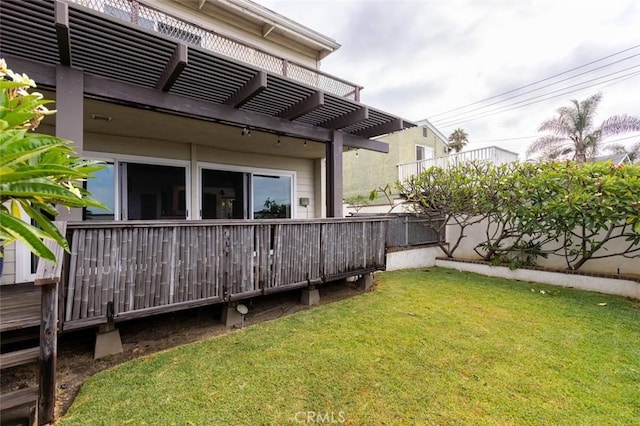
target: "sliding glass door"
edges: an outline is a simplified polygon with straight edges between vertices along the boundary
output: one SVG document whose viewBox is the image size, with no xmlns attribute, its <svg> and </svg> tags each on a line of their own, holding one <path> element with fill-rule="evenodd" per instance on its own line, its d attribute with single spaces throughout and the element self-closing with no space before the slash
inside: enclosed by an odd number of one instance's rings
<svg viewBox="0 0 640 426">
<path fill-rule="evenodd" d="M 124 220 L 153 220 L 186 219 L 188 214 L 186 200 L 186 172 L 185 167 L 175 166 L 121 162 L 121 182 L 126 184 L 126 190 L 122 198 L 123 204 Z"/>
<path fill-rule="evenodd" d="M 278 172 L 258 170 L 220 170 L 212 166 L 200 168 L 200 215 L 202 219 L 260 219 L 293 218 L 292 208 L 294 172 Z"/>
<path fill-rule="evenodd" d="M 229 171 L 202 169 L 201 178 L 202 185 L 201 198 L 201 219 L 243 219 L 247 217 L 247 199 L 246 194 L 247 178 L 246 173 Z"/>
</svg>

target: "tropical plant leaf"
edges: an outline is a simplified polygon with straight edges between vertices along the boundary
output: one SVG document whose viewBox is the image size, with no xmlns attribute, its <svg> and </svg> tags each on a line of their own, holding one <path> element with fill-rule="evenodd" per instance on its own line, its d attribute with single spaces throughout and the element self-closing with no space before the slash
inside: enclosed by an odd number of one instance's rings
<svg viewBox="0 0 640 426">
<path fill-rule="evenodd" d="M 29 217 L 34 220 L 41 229 L 45 233 L 52 239 L 54 240 L 62 247 L 69 253 L 69 247 L 68 243 L 66 239 L 60 232 L 56 226 L 45 216 L 36 209 L 32 208 L 28 202 L 23 200 L 21 204 L 22 209 L 26 212 Z"/>
<path fill-rule="evenodd" d="M 26 223 L 3 211 L 0 211 L 0 222 L 2 222 L 2 228 L 6 235 L 10 235 L 11 239 L 22 243 L 31 251 L 39 257 L 55 262 L 56 260 L 53 253 L 51 251 L 42 241 L 38 236 L 40 232 L 37 228 Z"/>
</svg>

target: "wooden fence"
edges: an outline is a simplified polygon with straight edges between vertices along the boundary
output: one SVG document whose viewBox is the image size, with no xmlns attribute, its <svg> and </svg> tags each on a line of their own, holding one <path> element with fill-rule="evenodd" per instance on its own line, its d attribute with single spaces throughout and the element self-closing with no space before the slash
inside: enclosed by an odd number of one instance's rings
<svg viewBox="0 0 640 426">
<path fill-rule="evenodd" d="M 305 221 L 287 220 L 234 221 L 104 222 L 81 222 L 68 224 L 67 237 L 71 245 L 71 254 L 68 259 L 60 303 L 60 316 L 64 330 L 96 325 L 112 319 L 129 319 L 162 312 L 240 299 L 294 288 L 373 271 L 384 269 L 386 218 L 359 218 Z"/>
</svg>

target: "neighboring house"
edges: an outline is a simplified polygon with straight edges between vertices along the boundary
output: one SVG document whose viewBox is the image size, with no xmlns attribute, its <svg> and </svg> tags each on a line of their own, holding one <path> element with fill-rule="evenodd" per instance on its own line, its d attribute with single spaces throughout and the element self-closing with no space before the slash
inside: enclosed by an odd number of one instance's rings
<svg viewBox="0 0 640 426">
<path fill-rule="evenodd" d="M 628 164 L 632 164 L 628 154 L 626 153 L 618 153 L 614 154 L 599 156 L 587 159 L 588 162 L 605 162 L 609 161 L 615 165 Z"/>
<path fill-rule="evenodd" d="M 371 138 L 416 126 L 400 118 L 359 103 L 360 86 L 318 71 L 319 60 L 340 47 L 335 41 L 248 0 L 32 0 L 3 0 L 0 4 L 0 54 L 12 70 L 30 75 L 47 98 L 56 100 L 57 114 L 43 122 L 38 131 L 69 139 L 83 157 L 104 160 L 108 166 L 87 183 L 87 188 L 111 210 L 62 211 L 58 219 L 83 222 L 69 225 L 70 238 L 86 231 L 86 240 L 72 240 L 71 267 L 89 283 L 88 274 L 106 274 L 90 286 L 126 282 L 127 304 L 115 307 L 116 313 L 139 306 L 134 297 L 144 297 L 138 276 L 152 270 L 165 290 L 160 303 L 173 303 L 181 283 L 213 282 L 210 274 L 218 272 L 216 296 L 225 301 L 238 292 L 265 292 L 266 286 L 305 285 L 380 268 L 380 260 L 317 259 L 314 251 L 329 230 L 322 221 L 296 242 L 302 244 L 317 236 L 318 242 L 299 250 L 280 233 L 288 219 L 315 219 L 343 217 L 343 150 L 388 152 L 388 144 Z M 2 284 L 32 281 L 36 266 L 30 253 L 18 245 L 7 248 Z M 225 220 L 224 230 L 210 220 L 210 229 L 188 232 L 167 252 L 150 252 L 173 240 L 198 219 Z M 296 255 L 305 255 L 314 274 L 292 269 L 282 273 L 278 268 L 302 266 Z M 293 251 L 282 263 L 272 256 L 290 246 Z M 262 226 L 245 220 L 263 218 L 281 220 Z M 80 318 L 93 312 L 84 295 Z M 197 264 L 174 276 L 173 269 L 197 260 Z M 79 263 L 89 249 L 94 250 L 92 263 Z M 212 270 L 210 255 L 227 266 Z M 219 254 L 208 248 L 220 239 Z M 190 245 L 193 250 L 186 259 L 179 260 Z M 106 299 L 95 315 L 104 315 Z M 352 233 L 353 241 L 367 235 Z M 138 243 L 118 239 L 139 238 Z M 90 243 L 91 234 L 101 239 Z M 259 268 L 252 260 L 263 262 Z"/>
<path fill-rule="evenodd" d="M 346 200 L 360 195 L 367 197 L 372 190 L 389 186 L 394 195 L 398 195 L 394 185 L 398 178 L 398 164 L 410 162 L 422 161 L 446 155 L 448 146 L 445 137 L 438 130 L 426 121 L 418 122 L 418 126 L 379 137 L 375 140 L 388 144 L 389 148 L 388 154 L 352 149 L 344 153 L 344 195 Z M 371 203 L 374 205 L 387 203 L 388 211 L 388 201 L 383 197 Z"/>
</svg>

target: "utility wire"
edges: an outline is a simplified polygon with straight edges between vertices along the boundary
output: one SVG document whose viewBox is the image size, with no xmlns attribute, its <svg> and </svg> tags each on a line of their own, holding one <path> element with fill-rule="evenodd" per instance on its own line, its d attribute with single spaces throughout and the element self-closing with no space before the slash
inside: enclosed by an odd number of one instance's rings
<svg viewBox="0 0 640 426">
<path fill-rule="evenodd" d="M 496 108 L 493 110 L 483 112 L 479 115 L 470 117 L 460 121 L 450 121 L 433 125 L 437 127 L 446 127 L 455 126 L 482 118 L 488 117 L 521 108 L 531 105 L 549 100 L 572 93 L 579 92 L 608 82 L 615 81 L 612 84 L 621 82 L 630 78 L 640 75 L 640 71 L 638 71 L 604 81 L 594 84 L 560 93 L 560 94 L 529 102 L 530 101 L 555 92 L 568 89 L 571 86 L 551 92 L 511 104 Z M 573 86 L 584 84 L 584 82 L 575 85 Z"/>
<path fill-rule="evenodd" d="M 430 116 L 431 119 L 455 111 L 479 104 L 514 92 L 526 88 L 533 86 L 539 83 L 547 81 L 559 76 L 566 74 L 604 60 L 620 54 L 640 47 L 640 45 L 636 45 L 631 47 L 601 58 L 582 65 L 568 70 L 534 82 L 484 99 L 479 100 L 469 104 L 446 111 Z"/>
<path fill-rule="evenodd" d="M 453 120 L 459 119 L 472 112 L 490 107 L 491 106 L 535 92 L 584 75 L 609 66 L 635 57 L 640 56 L 640 53 L 639 53 L 597 68 L 569 77 L 563 79 L 531 90 L 496 101 L 486 105 L 477 107 L 468 111 L 457 114 L 450 117 L 439 119 L 432 120 L 435 126 L 439 122 L 445 121 L 446 122 Z M 584 81 L 571 86 L 567 86 L 566 88 L 573 87 L 576 85 L 582 84 L 623 72 L 639 66 L 637 64 L 636 66 L 630 67 L 589 80 Z M 554 93 L 563 88 L 547 93 Z"/>
</svg>

